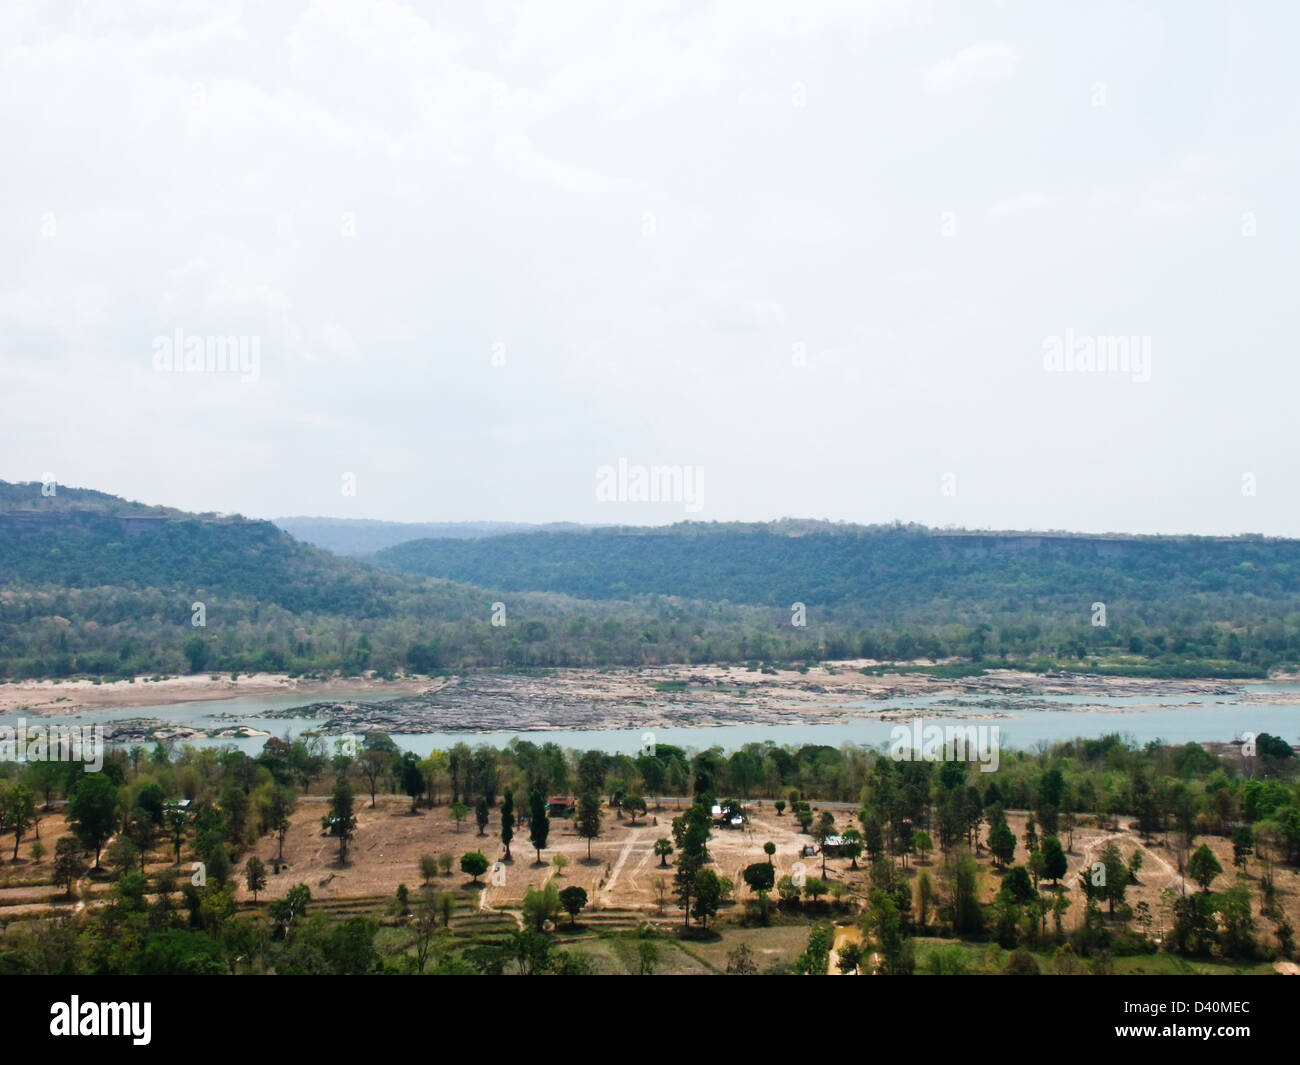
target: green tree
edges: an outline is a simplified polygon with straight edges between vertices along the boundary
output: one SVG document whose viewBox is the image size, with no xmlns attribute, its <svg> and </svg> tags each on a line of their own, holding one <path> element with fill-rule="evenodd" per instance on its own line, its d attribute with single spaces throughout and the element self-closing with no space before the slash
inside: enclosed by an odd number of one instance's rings
<svg viewBox="0 0 1300 1065">
<path fill-rule="evenodd" d="M 1016 847 L 1016 840 L 1004 817 L 1000 816 L 990 825 L 987 841 L 987 845 L 996 865 L 1000 868 L 1004 868 L 1013 860 Z"/>
<path fill-rule="evenodd" d="M 14 833 L 13 861 L 17 861 L 20 842 L 36 820 L 36 803 L 34 794 L 26 785 L 19 783 L 8 789 L 5 798 L 4 819 L 4 828 Z"/>
<path fill-rule="evenodd" d="M 660 867 L 667 867 L 667 857 L 673 853 L 673 845 L 671 840 L 667 838 L 658 838 L 653 845 L 653 851 L 654 855 L 660 857 Z"/>
<path fill-rule="evenodd" d="M 512 861 L 510 846 L 514 836 L 515 819 L 514 812 L 513 793 L 512 789 L 506 789 L 503 794 L 503 800 L 501 810 L 501 839 L 505 847 L 504 861 Z"/>
<path fill-rule="evenodd" d="M 711 868 L 701 868 L 696 872 L 694 880 L 694 901 L 691 913 L 700 920 L 702 928 L 707 928 L 708 920 L 717 914 L 723 893 L 720 878 Z"/>
<path fill-rule="evenodd" d="M 537 931 L 542 931 L 546 920 L 554 920 L 561 907 L 562 895 L 553 881 L 549 881 L 540 888 L 528 887 L 525 892 L 522 907 L 525 921 Z"/>
<path fill-rule="evenodd" d="M 808 940 L 804 950 L 793 964 L 795 972 L 802 975 L 825 975 L 829 962 L 829 956 L 833 945 L 834 935 L 833 927 L 827 922 L 817 922 L 810 931 Z"/>
<path fill-rule="evenodd" d="M 1208 894 L 1211 885 L 1216 877 L 1222 873 L 1222 866 L 1207 844 L 1202 844 L 1193 854 L 1188 862 L 1188 873 L 1200 886 L 1203 893 Z"/>
<path fill-rule="evenodd" d="M 272 788 L 264 807 L 263 820 L 267 828 L 276 838 L 278 847 L 276 861 L 277 865 L 283 861 L 283 845 L 291 824 L 291 817 L 296 807 L 296 800 L 294 794 L 289 788 L 277 785 Z"/>
<path fill-rule="evenodd" d="M 625 795 L 620 806 L 629 813 L 629 824 L 637 824 L 636 817 L 646 814 L 648 808 L 645 799 L 638 794 Z"/>
<path fill-rule="evenodd" d="M 55 882 L 64 886 L 66 896 L 72 896 L 76 881 L 80 875 L 82 864 L 82 854 L 76 838 L 65 836 L 58 839 L 55 845 L 55 855 L 53 873 Z"/>
<path fill-rule="evenodd" d="M 913 836 L 912 842 L 915 850 L 921 857 L 922 861 L 927 860 L 929 854 L 933 847 L 933 842 L 931 836 L 926 832 L 922 830 L 916 832 Z"/>
<path fill-rule="evenodd" d="M 1065 876 L 1068 871 L 1068 861 L 1058 836 L 1048 836 L 1043 839 L 1041 851 L 1043 858 L 1043 876 L 1052 880 L 1054 886 L 1058 884 L 1061 877 Z"/>
<path fill-rule="evenodd" d="M 437 875 L 438 869 L 438 865 L 436 857 L 431 855 L 424 855 L 419 860 L 418 867 L 424 883 L 426 886 L 432 878 Z"/>
<path fill-rule="evenodd" d="M 565 888 L 559 892 L 560 901 L 564 909 L 570 916 L 571 928 L 575 924 L 576 916 L 587 904 L 588 899 L 586 891 L 582 887 L 574 885 Z"/>
<path fill-rule="evenodd" d="M 887 892 L 877 889 L 871 894 L 871 904 L 867 919 L 872 945 L 881 956 L 883 971 L 888 974 L 900 974 L 903 970 L 905 937 L 903 932 L 901 916 L 892 896 Z"/>
<path fill-rule="evenodd" d="M 267 880 L 267 872 L 265 864 L 255 855 L 249 857 L 245 863 L 244 872 L 246 886 L 253 896 L 254 903 L 256 903 L 258 893 L 266 888 Z"/>
<path fill-rule="evenodd" d="M 85 774 L 72 791 L 67 810 L 67 820 L 73 832 L 85 848 L 95 850 L 95 868 L 99 868 L 101 851 L 104 844 L 116 828 L 119 803 L 117 788 L 105 773 Z"/>
<path fill-rule="evenodd" d="M 472 876 L 473 882 L 477 884 L 479 876 L 483 875 L 489 868 L 489 861 L 481 852 L 467 852 L 460 858 L 460 868 L 462 872 Z"/>
<path fill-rule="evenodd" d="M 1250 825 L 1242 825 L 1235 830 L 1232 837 L 1233 853 L 1233 865 L 1244 869 L 1247 865 L 1249 857 L 1254 851 L 1254 834 Z"/>
<path fill-rule="evenodd" d="M 545 800 L 539 790 L 533 789 L 530 793 L 530 819 L 529 823 L 530 841 L 537 853 L 537 864 L 541 864 L 541 853 L 546 847 L 550 824 Z"/>
<path fill-rule="evenodd" d="M 339 863 L 346 863 L 348 846 L 355 834 L 357 819 L 354 812 L 354 792 L 345 774 L 339 774 L 335 782 L 331 797 L 330 812 L 327 823 L 329 831 L 339 839 Z"/>
<path fill-rule="evenodd" d="M 591 843 L 593 839 L 599 836 L 601 829 L 601 802 L 598 794 L 594 792 L 585 792 L 578 798 L 577 815 L 577 832 L 579 836 L 587 840 L 587 859 L 591 859 Z"/>
</svg>

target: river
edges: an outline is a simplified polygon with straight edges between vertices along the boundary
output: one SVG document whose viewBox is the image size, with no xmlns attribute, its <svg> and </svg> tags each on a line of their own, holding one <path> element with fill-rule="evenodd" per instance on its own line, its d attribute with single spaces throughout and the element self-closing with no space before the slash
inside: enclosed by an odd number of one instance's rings
<svg viewBox="0 0 1300 1065">
<path fill-rule="evenodd" d="M 1300 742 L 1300 684 L 1292 682 L 1247 685 L 1232 694 L 1143 696 L 1015 695 L 1000 697 L 998 709 L 959 706 L 961 698 L 937 696 L 895 698 L 850 705 L 830 723 L 653 728 L 653 742 L 698 749 L 717 746 L 729 751 L 748 743 L 769 741 L 787 746 L 852 744 L 874 746 L 887 743 L 897 720 L 879 720 L 879 712 L 914 709 L 929 720 L 998 726 L 998 741 L 1003 749 L 1034 749 L 1038 744 L 1118 733 L 1140 743 L 1156 740 L 1168 743 L 1231 741 L 1248 732 L 1278 734 L 1291 743 Z M 267 718 L 263 714 L 304 704 L 302 695 L 279 695 L 98 710 L 25 720 L 28 725 L 58 724 L 103 725 L 110 733 L 114 722 L 147 718 L 200 729 L 244 727 L 287 738 L 314 727 L 310 718 Z M 636 754 L 647 740 L 644 729 L 567 730 L 392 734 L 399 747 L 422 754 L 462 742 L 503 747 L 517 736 L 538 744 L 550 741 L 567 747 Z M 194 739 L 195 746 L 232 745 L 254 754 L 266 742 L 263 736 Z M 372 690 L 335 694 L 335 701 L 383 702 L 386 697 Z M 1251 700 L 1246 692 L 1284 694 L 1281 702 L 1264 704 Z M 0 715 L 0 725 L 18 726 L 21 715 Z M 1068 709 L 1081 704 L 1089 705 L 1088 710 Z"/>
</svg>

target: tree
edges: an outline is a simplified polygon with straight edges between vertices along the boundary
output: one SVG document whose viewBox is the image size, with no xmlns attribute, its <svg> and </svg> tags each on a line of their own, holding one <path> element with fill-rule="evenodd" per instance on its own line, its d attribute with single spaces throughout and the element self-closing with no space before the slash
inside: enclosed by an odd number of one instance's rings
<svg viewBox="0 0 1300 1065">
<path fill-rule="evenodd" d="M 560 901 L 565 911 L 570 915 L 571 927 L 575 924 L 576 916 L 586 905 L 588 900 L 586 891 L 582 887 L 574 885 L 565 888 L 559 892 Z"/>
<path fill-rule="evenodd" d="M 549 831 L 550 822 L 547 812 L 547 805 L 539 790 L 533 789 L 530 793 L 530 819 L 529 823 L 530 841 L 537 853 L 537 864 L 541 864 L 541 853 L 546 847 Z"/>
<path fill-rule="evenodd" d="M 915 833 L 912 840 L 915 851 L 920 854 L 922 861 L 926 860 L 930 852 L 933 848 L 933 841 L 929 834 L 922 830 Z"/>
<path fill-rule="evenodd" d="M 367 783 L 371 799 L 371 808 L 375 806 L 377 783 L 379 777 L 389 765 L 392 759 L 392 753 L 384 748 L 367 746 L 361 751 L 358 761 L 359 768 Z"/>
<path fill-rule="evenodd" d="M 258 893 L 266 888 L 267 880 L 267 872 L 265 864 L 255 855 L 249 857 L 245 864 L 244 871 L 246 886 L 253 896 L 254 903 L 256 903 Z"/>
<path fill-rule="evenodd" d="M 802 975 L 822 975 L 826 974 L 834 936 L 833 928 L 828 922 L 817 922 L 810 931 L 805 949 L 794 963 L 795 972 Z"/>
<path fill-rule="evenodd" d="M 146 857 L 155 840 L 155 825 L 149 813 L 141 807 L 135 806 L 129 815 L 123 829 L 123 833 L 137 848 L 141 874 L 145 872 Z"/>
<path fill-rule="evenodd" d="M 860 943 L 853 941 L 847 941 L 841 946 L 838 956 L 838 968 L 842 974 L 852 974 L 857 972 L 862 965 L 863 953 Z"/>
<path fill-rule="evenodd" d="M 174 864 L 180 864 L 180 853 L 184 842 L 186 830 L 188 826 L 188 816 L 185 810 L 171 809 L 166 812 L 165 817 L 172 839 L 174 855 Z"/>
<path fill-rule="evenodd" d="M 542 931 L 547 920 L 553 920 L 561 908 L 561 895 L 554 882 L 548 881 L 545 885 L 539 888 L 530 887 L 526 889 L 522 906 L 525 919 L 535 930 Z"/>
<path fill-rule="evenodd" d="M 955 866 L 951 889 L 950 907 L 953 915 L 953 927 L 956 932 L 972 934 L 982 932 L 984 924 L 982 912 L 978 898 L 977 875 L 977 865 L 973 857 L 966 853 L 958 858 Z"/>
<path fill-rule="evenodd" d="M 510 846 L 514 836 L 515 819 L 514 812 L 513 793 L 511 789 L 504 790 L 501 812 L 501 839 L 505 847 L 504 861 L 512 861 Z"/>
<path fill-rule="evenodd" d="M 264 821 L 267 827 L 275 836 L 278 845 L 276 865 L 283 861 L 283 844 L 290 826 L 292 815 L 296 807 L 296 800 L 293 792 L 284 786 L 274 786 L 268 798 L 264 810 Z M 183 820 L 185 815 L 181 812 L 180 816 Z"/>
<path fill-rule="evenodd" d="M 437 927 L 437 914 L 434 897 L 431 891 L 426 890 L 421 892 L 421 900 L 417 906 L 411 923 L 417 973 L 423 974 L 434 945 Z"/>
<path fill-rule="evenodd" d="M 1233 853 L 1233 865 L 1244 869 L 1247 865 L 1249 856 L 1253 853 L 1254 845 L 1254 833 L 1249 825 L 1242 825 L 1235 830 L 1232 837 Z"/>
<path fill-rule="evenodd" d="M 601 830 L 601 805 L 599 795 L 594 792 L 585 792 L 578 798 L 577 813 L 577 832 L 579 836 L 587 840 L 587 859 L 591 858 L 591 841 L 599 835 Z"/>
<path fill-rule="evenodd" d="M 776 852 L 776 846 L 774 842 L 769 841 L 764 843 L 763 850 L 768 859 L 769 866 L 773 863 L 773 858 Z"/>
<path fill-rule="evenodd" d="M 116 826 L 119 803 L 117 788 L 105 773 L 85 774 L 72 791 L 67 810 L 67 819 L 72 830 L 84 847 L 95 851 L 95 868 L 99 868 L 101 851 L 104 843 L 112 834 Z"/>
<path fill-rule="evenodd" d="M 760 862 L 746 866 L 742 873 L 742 877 L 747 885 L 755 892 L 759 893 L 772 890 L 775 884 L 775 871 L 772 864 L 765 862 Z"/>
<path fill-rule="evenodd" d="M 990 852 L 999 868 L 1004 868 L 1013 860 L 1016 847 L 1016 838 L 1003 817 L 999 816 L 991 825 L 988 833 L 987 844 Z"/>
<path fill-rule="evenodd" d="M 1017 865 L 1011 867 L 1004 876 L 1000 890 L 1000 894 L 1018 904 L 1028 902 L 1035 898 L 1037 894 L 1032 885 L 1028 871 L 1025 866 Z"/>
<path fill-rule="evenodd" d="M 1115 842 L 1111 841 L 1104 846 L 1099 857 L 1104 869 L 1104 880 L 1096 894 L 1105 899 L 1108 904 L 1108 912 L 1113 914 L 1116 902 L 1123 904 L 1127 888 L 1131 880 L 1131 872 L 1124 862 L 1118 846 Z"/>
<path fill-rule="evenodd" d="M 1221 865 L 1207 844 L 1202 844 L 1193 854 L 1188 863 L 1188 875 L 1201 886 L 1202 893 L 1207 894 L 1214 879 L 1223 872 Z"/>
<path fill-rule="evenodd" d="M 871 908 L 867 915 L 867 926 L 871 932 L 871 945 L 879 952 L 881 964 L 886 974 L 899 974 L 904 968 L 904 933 L 902 929 L 902 918 L 892 896 L 887 892 L 876 889 L 871 895 Z"/>
<path fill-rule="evenodd" d="M 757 894 L 762 917 L 766 922 L 767 916 L 768 893 L 775 887 L 775 873 L 774 866 L 769 862 L 759 862 L 747 866 L 742 873 L 742 877 L 751 890 Z"/>
<path fill-rule="evenodd" d="M 17 861 L 20 841 L 36 821 L 36 805 L 34 793 L 22 783 L 10 787 L 5 795 L 4 828 L 14 833 L 13 861 Z"/>
<path fill-rule="evenodd" d="M 918 911 L 917 924 L 924 929 L 928 924 L 928 919 L 932 908 L 934 895 L 934 886 L 928 871 L 921 870 L 917 879 L 917 907 Z"/>
<path fill-rule="evenodd" d="M 837 834 L 834 816 L 827 810 L 823 810 L 817 820 L 815 834 L 822 861 L 822 878 L 826 878 L 826 841 Z"/>
<path fill-rule="evenodd" d="M 637 944 L 638 970 L 638 975 L 652 975 L 660 957 L 657 945 L 651 939 L 640 939 Z"/>
<path fill-rule="evenodd" d="M 468 809 L 461 801 L 454 801 L 450 808 L 451 816 L 455 823 L 456 827 L 456 832 L 459 833 L 461 823 L 468 815 Z"/>
<path fill-rule="evenodd" d="M 438 873 L 438 865 L 436 857 L 431 855 L 424 855 L 419 860 L 418 867 L 425 886 Z"/>
<path fill-rule="evenodd" d="M 426 783 L 424 774 L 420 767 L 417 757 L 413 752 L 407 752 L 402 758 L 402 782 L 404 790 L 411 800 L 411 812 L 415 814 L 420 795 L 425 791 Z"/>
<path fill-rule="evenodd" d="M 709 837 L 711 819 L 707 793 L 697 796 L 692 804 L 681 816 L 674 818 L 672 830 L 678 853 L 675 863 L 673 882 L 675 896 L 685 915 L 685 927 L 689 928 L 691 912 L 691 903 L 695 890 L 696 873 L 703 867 L 707 857 L 707 842 Z"/>
<path fill-rule="evenodd" d="M 560 853 L 555 855 L 552 859 L 552 864 L 556 871 L 556 877 L 563 877 L 563 871 L 569 863 L 569 859 L 564 854 Z"/>
<path fill-rule="evenodd" d="M 708 919 L 716 915 L 722 898 L 722 889 L 720 878 L 711 868 L 701 868 L 696 872 L 694 880 L 694 901 L 691 913 L 700 921 L 703 928 L 707 929 Z"/>
<path fill-rule="evenodd" d="M 636 818 L 640 815 L 644 815 L 648 809 L 645 799 L 638 794 L 625 795 L 620 806 L 629 813 L 629 824 L 636 824 Z"/>
<path fill-rule="evenodd" d="M 287 891 L 284 897 L 272 901 L 268 908 L 268 915 L 275 926 L 277 938 L 286 938 L 293 927 L 295 922 L 306 913 L 307 906 L 312 898 L 308 887 L 304 884 L 299 884 Z"/>
<path fill-rule="evenodd" d="M 490 819 L 490 810 L 486 797 L 480 797 L 477 801 L 475 807 L 475 816 L 478 829 L 478 833 L 480 837 L 485 835 L 485 831 Z"/>
<path fill-rule="evenodd" d="M 857 860 L 863 853 L 862 835 L 857 829 L 849 828 L 843 834 L 843 841 L 840 848 L 840 856 L 849 858 L 851 862 L 851 869 L 858 870 Z M 767 846 L 772 846 L 774 852 L 775 848 L 771 843 L 765 845 L 765 851 Z"/>
<path fill-rule="evenodd" d="M 486 857 L 480 852 L 468 852 L 460 858 L 460 868 L 462 872 L 472 876 L 474 884 L 478 884 L 478 877 L 484 874 L 489 869 L 489 863 Z"/>
<path fill-rule="evenodd" d="M 354 813 L 354 794 L 345 774 L 339 774 L 335 782 L 331 798 L 330 811 L 327 821 L 329 831 L 339 839 L 339 863 L 346 863 L 347 848 L 355 833 L 357 819 Z"/>
<path fill-rule="evenodd" d="M 658 838 L 653 845 L 653 851 L 654 855 L 660 857 L 660 867 L 667 867 L 667 857 L 673 853 L 673 845 L 671 840 L 667 838 Z"/>
<path fill-rule="evenodd" d="M 55 845 L 55 855 L 53 873 L 55 882 L 64 886 L 66 895 L 71 896 L 76 882 L 80 874 L 82 862 L 82 854 L 77 842 L 73 837 L 65 836 L 58 839 Z"/>
<path fill-rule="evenodd" d="M 1068 861 L 1058 836 L 1048 836 L 1043 839 L 1041 850 L 1043 857 L 1043 876 L 1052 880 L 1055 887 L 1061 878 L 1068 872 Z"/>
</svg>

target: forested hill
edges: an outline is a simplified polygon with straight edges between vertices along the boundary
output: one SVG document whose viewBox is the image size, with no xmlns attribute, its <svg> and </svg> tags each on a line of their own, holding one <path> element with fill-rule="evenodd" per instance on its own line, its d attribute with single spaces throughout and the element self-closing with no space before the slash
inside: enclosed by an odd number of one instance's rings
<svg viewBox="0 0 1300 1065">
<path fill-rule="evenodd" d="M 493 666 L 643 665 L 670 662 L 784 662 L 863 657 L 888 661 L 956 657 L 1048 668 L 1084 668 L 1185 676 L 1253 676 L 1300 660 L 1300 543 L 1278 540 L 1094 537 L 936 532 L 916 527 L 861 528 L 798 521 L 759 526 L 685 524 L 666 528 L 541 532 L 468 539 L 426 539 L 380 552 L 381 566 L 303 544 L 269 522 L 143 506 L 92 491 L 64 488 L 46 498 L 39 484 L 0 484 L 0 678 L 269 670 L 297 673 L 428 671 Z M 494 602 L 506 603 L 506 625 L 492 625 Z M 1106 604 L 1105 625 L 1093 625 L 1092 603 Z M 805 604 L 806 625 L 792 624 L 794 603 Z"/>
<path fill-rule="evenodd" d="M 428 538 L 458 538 L 469 539 L 510 533 L 577 530 L 583 526 L 566 523 L 539 525 L 504 522 L 449 522 L 409 523 L 362 519 L 331 518 L 298 516 L 273 519 L 276 525 L 301 541 L 345 555 L 364 556 L 407 541 Z"/>
<path fill-rule="evenodd" d="M 717 611 L 701 603 L 584 603 L 552 594 L 511 594 L 506 626 L 492 626 L 492 604 L 503 597 L 498 591 L 389 571 L 301 543 L 269 522 L 151 507 L 90 490 L 60 486 L 43 496 L 40 483 L 0 484 L 0 678 L 134 675 L 162 673 L 268 670 L 308 674 L 417 671 L 484 666 L 547 666 L 657 663 L 688 660 L 693 652 L 706 660 L 743 658 L 755 648 L 791 652 L 794 646 L 763 636 L 774 626 L 756 610 Z"/>
<path fill-rule="evenodd" d="M 628 529 L 504 536 L 474 541 L 425 540 L 402 544 L 379 553 L 376 561 L 393 569 L 473 583 L 489 580 L 498 588 L 557 591 L 586 598 L 622 599 L 651 594 L 773 605 L 799 601 L 824 607 L 846 605 L 892 620 L 935 616 L 961 604 L 958 613 L 1001 611 L 1026 604 L 1084 609 L 1093 601 L 1142 599 L 1147 602 L 1188 607 L 1217 597 L 1291 603 L 1300 595 L 1300 541 L 1251 538 L 1101 537 L 1012 533 L 989 534 L 940 532 L 917 527 L 865 527 L 789 532 L 782 527 L 683 524 L 661 529 Z"/>
<path fill-rule="evenodd" d="M 972 630 L 967 638 L 940 640 L 942 651 L 974 654 L 1000 647 L 1021 654 L 1108 646 L 1143 654 L 1178 651 L 1243 661 L 1262 646 L 1291 654 L 1300 642 L 1300 541 L 1257 538 L 1078 536 L 1061 534 L 948 532 L 913 526 L 860 527 L 784 521 L 763 526 L 689 523 L 663 528 L 501 536 L 477 541 L 427 540 L 403 544 L 377 554 L 377 563 L 394 569 L 473 583 L 487 580 L 506 590 L 546 590 L 593 599 L 630 599 L 644 595 L 669 595 L 782 609 L 805 603 L 808 619 L 879 628 L 960 626 Z M 864 653 L 936 649 L 929 638 L 885 645 L 863 644 Z M 1093 603 L 1106 605 L 1105 626 L 1092 625 Z"/>
</svg>

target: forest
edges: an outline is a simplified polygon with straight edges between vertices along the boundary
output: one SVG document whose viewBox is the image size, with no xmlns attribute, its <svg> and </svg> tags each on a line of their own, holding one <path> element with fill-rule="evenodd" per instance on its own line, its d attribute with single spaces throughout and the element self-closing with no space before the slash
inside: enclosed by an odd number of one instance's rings
<svg viewBox="0 0 1300 1065">
<path fill-rule="evenodd" d="M 269 522 L 140 506 L 102 493 L 60 487 L 56 497 L 42 497 L 39 484 L 0 484 L 0 679 L 269 671 L 307 675 L 417 672 L 483 667 L 534 668 L 728 662 L 794 663 L 867 657 L 885 663 L 958 658 L 976 664 L 1167 677 L 1259 677 L 1300 662 L 1300 546 L 1290 540 L 968 534 L 901 526 L 874 528 L 791 522 L 760 526 L 682 524 L 664 529 L 591 529 L 413 541 L 380 552 L 371 560 L 345 558 L 300 542 Z M 493 603 L 504 603 L 506 624 L 493 624 Z"/>
</svg>

